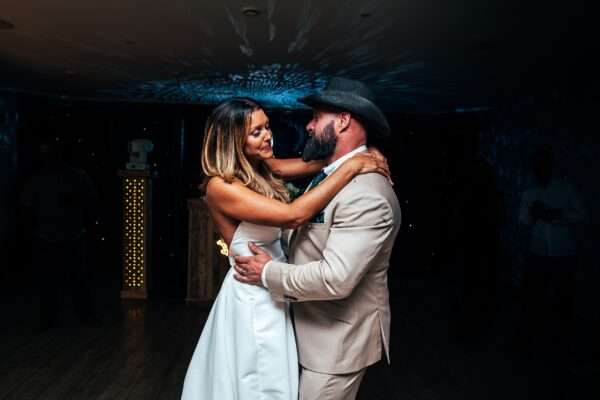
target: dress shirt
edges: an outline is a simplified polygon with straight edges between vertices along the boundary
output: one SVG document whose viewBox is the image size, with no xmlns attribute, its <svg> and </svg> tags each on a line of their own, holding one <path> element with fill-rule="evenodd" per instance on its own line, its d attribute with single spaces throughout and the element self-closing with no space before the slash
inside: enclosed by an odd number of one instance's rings
<svg viewBox="0 0 600 400">
<path fill-rule="evenodd" d="M 519 219 L 520 223 L 531 228 L 529 248 L 533 254 L 544 256 L 571 256 L 576 254 L 576 239 L 574 230 L 575 226 L 586 222 L 588 218 L 586 209 L 581 198 L 574 187 L 569 181 L 562 179 L 552 179 L 546 187 L 536 186 L 524 192 L 520 206 Z M 543 203 L 548 209 L 561 209 L 561 217 L 552 221 L 547 221 L 539 219 L 535 221 L 530 214 L 530 207 L 536 201 Z"/>
</svg>

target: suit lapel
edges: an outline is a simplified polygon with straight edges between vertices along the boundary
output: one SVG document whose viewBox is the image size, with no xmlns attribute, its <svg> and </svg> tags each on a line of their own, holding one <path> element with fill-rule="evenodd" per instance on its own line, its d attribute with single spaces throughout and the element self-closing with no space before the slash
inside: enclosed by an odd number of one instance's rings
<svg viewBox="0 0 600 400">
<path fill-rule="evenodd" d="M 291 249 L 296 238 L 299 230 L 303 228 L 301 227 L 298 228 L 293 230 L 290 236 L 289 235 L 288 249 L 290 253 L 289 255 L 288 253 L 288 258 L 290 258 L 291 253 Z"/>
</svg>

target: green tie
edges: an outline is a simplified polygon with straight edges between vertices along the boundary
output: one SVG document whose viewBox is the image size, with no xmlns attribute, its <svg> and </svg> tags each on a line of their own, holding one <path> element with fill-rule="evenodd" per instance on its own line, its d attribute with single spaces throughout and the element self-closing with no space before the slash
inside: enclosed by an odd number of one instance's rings
<svg viewBox="0 0 600 400">
<path fill-rule="evenodd" d="M 328 175 L 322 170 L 322 171 L 313 178 L 309 184 L 307 191 L 308 191 L 319 185 Z"/>
<path fill-rule="evenodd" d="M 305 193 L 317 186 L 328 176 L 322 169 L 321 172 L 314 177 L 309 184 Z M 291 245 L 295 239 L 299 228 L 294 230 L 291 236 L 289 242 L 290 247 Z"/>
</svg>

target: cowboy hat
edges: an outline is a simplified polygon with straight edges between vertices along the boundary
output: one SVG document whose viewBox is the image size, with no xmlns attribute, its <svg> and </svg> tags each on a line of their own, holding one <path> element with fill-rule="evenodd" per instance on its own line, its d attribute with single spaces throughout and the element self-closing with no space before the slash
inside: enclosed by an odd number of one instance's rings
<svg viewBox="0 0 600 400">
<path fill-rule="evenodd" d="M 298 99 L 297 101 L 313 108 L 325 107 L 329 107 L 349 112 L 367 127 L 368 132 L 373 133 L 382 138 L 387 138 L 390 132 L 390 128 L 387 120 L 383 113 L 375 103 L 375 97 L 372 91 L 361 81 L 338 77 L 334 77 L 329 82 L 325 88 L 321 91 Z"/>
</svg>

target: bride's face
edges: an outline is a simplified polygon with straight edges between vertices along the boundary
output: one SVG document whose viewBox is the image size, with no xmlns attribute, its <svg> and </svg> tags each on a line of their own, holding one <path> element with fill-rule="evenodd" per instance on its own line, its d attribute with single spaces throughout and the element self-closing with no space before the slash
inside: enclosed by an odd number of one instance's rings
<svg viewBox="0 0 600 400">
<path fill-rule="evenodd" d="M 273 152 L 271 143 L 272 135 L 269 125 L 269 120 L 268 118 L 262 109 L 258 109 L 251 113 L 250 129 L 246 136 L 246 140 L 244 148 L 244 153 L 250 162 L 259 162 L 273 157 Z"/>
</svg>

